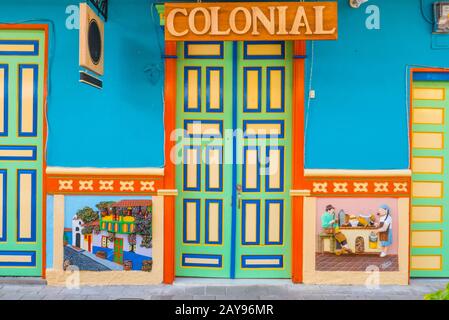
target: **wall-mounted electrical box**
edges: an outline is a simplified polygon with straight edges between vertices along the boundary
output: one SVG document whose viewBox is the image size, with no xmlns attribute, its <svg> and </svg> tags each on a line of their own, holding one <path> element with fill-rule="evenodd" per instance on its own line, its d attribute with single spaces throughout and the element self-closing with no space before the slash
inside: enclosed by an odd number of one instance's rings
<svg viewBox="0 0 449 320">
<path fill-rule="evenodd" d="M 434 5 L 435 28 L 435 32 L 438 33 L 449 33 L 449 2 L 435 2 Z"/>
</svg>

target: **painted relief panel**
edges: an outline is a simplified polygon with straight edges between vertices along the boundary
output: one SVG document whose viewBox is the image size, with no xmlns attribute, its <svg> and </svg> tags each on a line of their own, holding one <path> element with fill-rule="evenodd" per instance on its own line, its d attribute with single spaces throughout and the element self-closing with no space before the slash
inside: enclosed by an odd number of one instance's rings
<svg viewBox="0 0 449 320">
<path fill-rule="evenodd" d="M 316 225 L 316 271 L 357 271 L 364 272 L 374 267 L 382 272 L 399 271 L 398 252 L 398 205 L 396 199 L 384 198 L 377 198 L 373 199 L 367 198 L 321 198 L 317 200 Z"/>
<path fill-rule="evenodd" d="M 68 196 L 65 200 L 64 235 L 63 239 L 64 245 L 64 270 L 75 267 L 82 271 L 151 271 L 153 263 L 152 256 L 152 219 L 153 209 L 151 197 L 84 196 Z"/>
</svg>

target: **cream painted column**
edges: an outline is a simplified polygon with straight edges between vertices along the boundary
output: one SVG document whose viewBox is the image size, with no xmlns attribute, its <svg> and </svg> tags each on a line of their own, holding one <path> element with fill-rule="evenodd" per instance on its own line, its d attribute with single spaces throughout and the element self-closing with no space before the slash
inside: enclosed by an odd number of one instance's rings
<svg viewBox="0 0 449 320">
<path fill-rule="evenodd" d="M 162 283 L 163 279 L 164 265 L 164 196 L 156 196 L 152 198 L 153 204 L 153 226 L 152 230 L 153 236 L 153 268 L 151 273 L 153 274 L 155 279 L 151 282 L 156 283 Z"/>
<path fill-rule="evenodd" d="M 63 270 L 64 252 L 63 242 L 64 232 L 64 225 L 65 203 L 65 197 L 62 195 L 54 195 L 53 222 L 53 269 L 58 271 Z"/>
</svg>

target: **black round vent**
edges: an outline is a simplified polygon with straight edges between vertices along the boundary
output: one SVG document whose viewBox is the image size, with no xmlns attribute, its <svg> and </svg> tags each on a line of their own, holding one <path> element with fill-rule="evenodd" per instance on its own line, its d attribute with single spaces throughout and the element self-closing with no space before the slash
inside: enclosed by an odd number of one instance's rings
<svg viewBox="0 0 449 320">
<path fill-rule="evenodd" d="M 96 20 L 91 20 L 89 26 L 88 35 L 88 39 L 89 53 L 93 63 L 96 65 L 100 62 L 102 54 L 102 38 L 98 24 Z"/>
</svg>

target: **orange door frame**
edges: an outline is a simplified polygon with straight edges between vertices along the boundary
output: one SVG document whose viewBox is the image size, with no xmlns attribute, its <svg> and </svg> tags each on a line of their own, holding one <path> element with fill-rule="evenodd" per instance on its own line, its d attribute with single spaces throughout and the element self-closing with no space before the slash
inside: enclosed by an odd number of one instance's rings
<svg viewBox="0 0 449 320">
<path fill-rule="evenodd" d="M 306 41 L 294 41 L 293 84 L 293 148 L 292 167 L 293 177 L 292 188 L 296 190 L 305 189 L 306 185 L 304 174 L 304 133 L 305 125 L 304 121 L 305 101 L 305 63 Z M 165 188 L 169 190 L 175 189 L 175 165 L 171 160 L 171 151 L 175 145 L 175 141 L 170 141 L 171 134 L 176 128 L 176 95 L 177 59 L 176 42 L 165 41 L 165 86 L 164 90 L 165 106 L 164 120 L 165 136 Z M 175 200 L 173 196 L 164 196 L 164 283 L 171 284 L 175 278 Z M 302 282 L 303 262 L 303 197 L 293 197 L 292 202 L 292 282 L 297 283 Z"/>
<path fill-rule="evenodd" d="M 45 32 L 45 39 L 44 48 L 45 52 L 44 57 L 44 77 L 43 100 L 43 120 L 42 118 L 43 126 L 43 146 L 46 146 L 47 142 L 47 109 L 48 87 L 48 72 L 49 64 L 48 66 L 49 44 L 49 28 L 47 24 L 0 24 L 0 30 L 40 30 Z M 46 170 L 47 165 L 46 162 L 46 150 L 42 152 L 43 162 L 42 175 L 43 173 L 42 200 L 42 278 L 46 279 L 46 192 L 46 184 L 47 179 Z"/>
<path fill-rule="evenodd" d="M 177 50 L 177 46 L 176 42 L 165 41 L 165 83 L 164 92 L 165 110 L 164 114 L 165 148 L 165 162 L 164 185 L 167 190 L 171 190 L 175 189 L 175 164 L 171 158 L 171 151 L 175 146 L 176 142 L 171 140 L 171 135 L 176 128 L 176 87 Z M 173 283 L 175 276 L 175 198 L 172 196 L 164 196 L 164 275 L 163 279 L 164 283 L 169 284 Z"/>
</svg>

